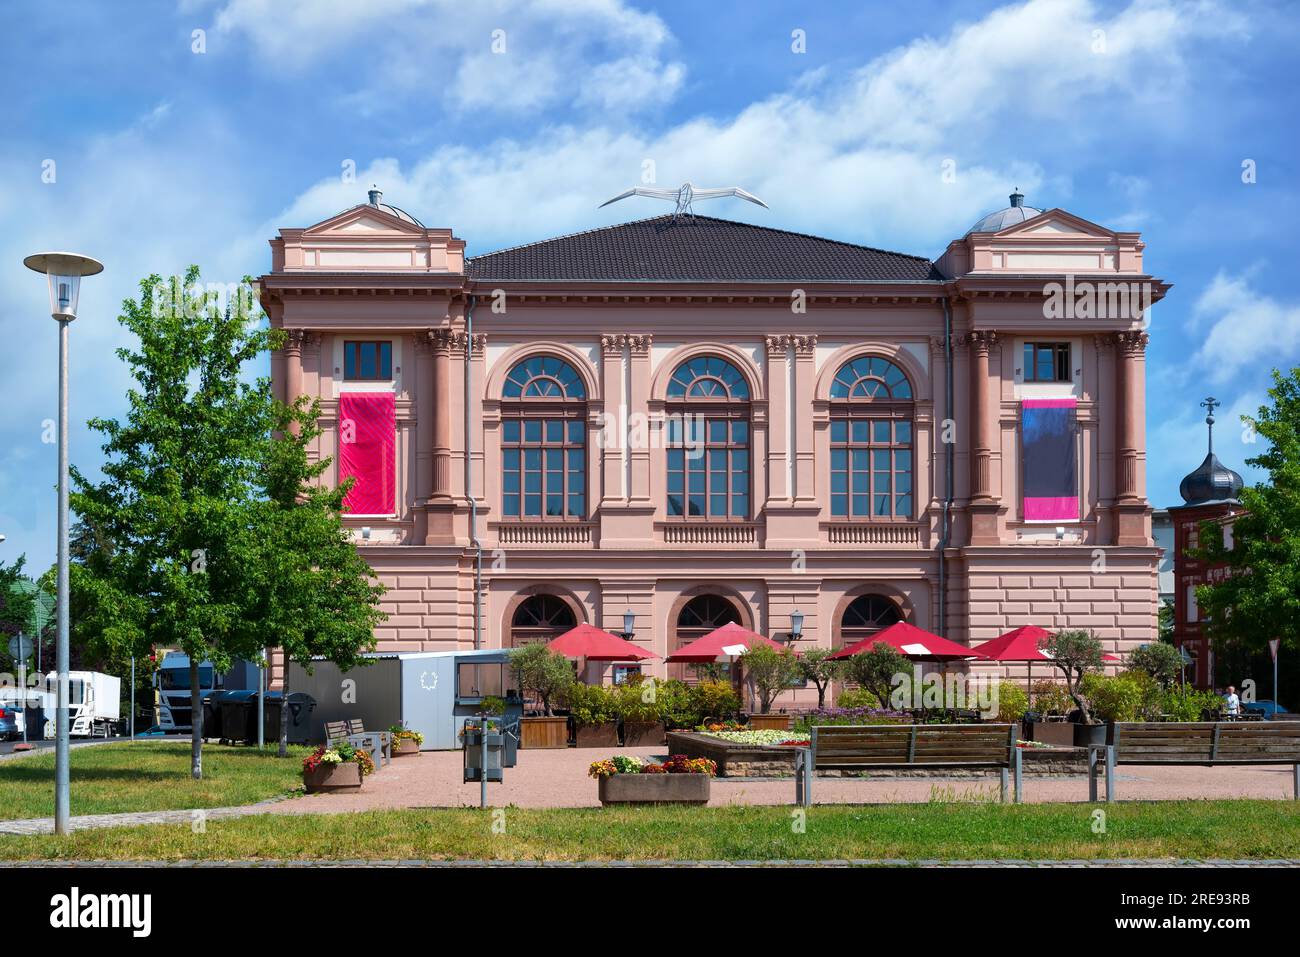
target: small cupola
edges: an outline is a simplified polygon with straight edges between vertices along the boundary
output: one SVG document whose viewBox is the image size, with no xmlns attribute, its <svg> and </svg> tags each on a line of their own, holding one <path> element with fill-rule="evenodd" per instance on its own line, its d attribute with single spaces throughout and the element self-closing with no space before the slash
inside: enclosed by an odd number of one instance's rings
<svg viewBox="0 0 1300 957">
<path fill-rule="evenodd" d="M 968 233 L 979 232 L 996 232 L 1029 220 L 1041 214 L 1043 210 L 1024 205 L 1025 196 L 1016 188 L 1009 196 L 1010 205 L 1004 209 L 988 214 L 972 226 Z"/>
</svg>

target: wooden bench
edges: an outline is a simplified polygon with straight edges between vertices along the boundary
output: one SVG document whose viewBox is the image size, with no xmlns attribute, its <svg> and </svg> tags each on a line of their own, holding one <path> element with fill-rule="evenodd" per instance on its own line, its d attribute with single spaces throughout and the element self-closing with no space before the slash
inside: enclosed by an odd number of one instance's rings
<svg viewBox="0 0 1300 957">
<path fill-rule="evenodd" d="M 1114 800 L 1114 770 L 1117 765 L 1247 766 L 1292 764 L 1293 768 L 1293 797 L 1300 800 L 1300 722 L 1244 722 L 1232 720 L 1217 722 L 1115 723 L 1109 727 L 1107 744 L 1089 747 L 1089 799 L 1097 801 L 1097 767 L 1099 757 L 1104 759 L 1107 803 Z"/>
<path fill-rule="evenodd" d="M 997 768 L 1001 773 L 1001 801 L 1007 801 L 1009 772 L 1014 772 L 1016 802 L 1020 803 L 1022 794 L 1022 767 L 1020 750 L 1016 745 L 1019 729 L 1017 724 L 963 724 L 959 725 L 920 725 L 814 726 L 811 730 L 809 747 L 799 749 L 796 755 L 796 803 L 809 808 L 812 804 L 812 781 L 817 770 L 861 771 L 868 770 L 929 769 L 935 770 Z"/>
<path fill-rule="evenodd" d="M 346 741 L 356 747 L 369 752 L 377 770 L 385 763 L 391 763 L 391 734 L 387 732 L 372 732 L 364 730 L 364 722 L 360 719 L 325 722 L 326 744 L 341 740 Z"/>
</svg>

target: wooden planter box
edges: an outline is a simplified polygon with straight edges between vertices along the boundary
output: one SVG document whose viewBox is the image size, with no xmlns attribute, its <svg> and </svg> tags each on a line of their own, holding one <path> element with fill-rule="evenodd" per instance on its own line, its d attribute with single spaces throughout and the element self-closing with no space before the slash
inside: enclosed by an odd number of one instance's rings
<svg viewBox="0 0 1300 957">
<path fill-rule="evenodd" d="M 1060 747 L 1074 747 L 1074 725 L 1067 722 L 1034 722 L 1028 727 L 1032 728 L 1030 740 Z"/>
<path fill-rule="evenodd" d="M 393 757 L 413 756 L 419 754 L 420 750 L 420 746 L 414 739 L 406 738 L 395 740 L 391 753 Z"/>
<path fill-rule="evenodd" d="M 362 785 L 362 777 L 360 765 L 353 760 L 336 765 L 322 764 L 313 771 L 304 770 L 303 775 L 307 793 L 326 793 L 360 789 Z"/>
<path fill-rule="evenodd" d="M 748 717 L 747 727 L 753 730 L 775 730 L 784 731 L 791 730 L 793 726 L 793 715 L 789 714 L 753 714 Z"/>
<path fill-rule="evenodd" d="M 548 748 L 565 748 L 568 744 L 567 717 L 525 717 L 520 719 L 521 748 L 543 749 Z"/>
<path fill-rule="evenodd" d="M 619 746 L 618 726 L 617 722 L 611 721 L 598 724 L 577 726 L 575 733 L 576 746 L 580 748 L 613 748 Z"/>
<path fill-rule="evenodd" d="M 654 746 L 665 744 L 665 726 L 663 722 L 635 722 L 623 721 L 623 742 L 626 747 Z"/>
<path fill-rule="evenodd" d="M 598 795 L 602 805 L 626 803 L 678 803 L 703 804 L 709 801 L 711 775 L 696 773 L 665 774 L 616 774 L 598 780 Z"/>
</svg>

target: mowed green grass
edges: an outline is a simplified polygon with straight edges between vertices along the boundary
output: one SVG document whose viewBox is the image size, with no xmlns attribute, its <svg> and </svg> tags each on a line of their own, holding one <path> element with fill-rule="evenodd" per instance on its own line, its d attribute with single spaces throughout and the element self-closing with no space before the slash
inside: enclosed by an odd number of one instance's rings
<svg viewBox="0 0 1300 957">
<path fill-rule="evenodd" d="M 120 828 L 75 833 L 65 838 L 0 836 L 1 859 L 255 860 L 260 859 L 490 859 L 532 861 L 685 859 L 700 860 L 889 859 L 1300 858 L 1300 814 L 1294 801 L 1241 801 L 1130 803 L 1105 806 L 1105 833 L 1094 832 L 1094 805 L 1003 805 L 978 803 L 815 807 L 808 812 L 803 833 L 792 807 L 661 807 L 605 809 L 458 809 L 381 811 L 333 815 L 265 814 L 208 822 L 204 833 L 194 833 L 188 825 Z"/>
<path fill-rule="evenodd" d="M 190 775 L 190 747 L 188 742 L 138 741 L 74 748 L 70 751 L 71 811 L 73 815 L 200 808 L 249 804 L 282 795 L 301 784 L 301 762 L 307 749 L 291 748 L 289 758 L 277 758 L 274 745 L 260 752 L 255 748 L 205 745 L 203 749 L 203 779 L 195 782 Z M 53 751 L 0 762 L 0 820 L 53 816 L 54 758 Z"/>
</svg>

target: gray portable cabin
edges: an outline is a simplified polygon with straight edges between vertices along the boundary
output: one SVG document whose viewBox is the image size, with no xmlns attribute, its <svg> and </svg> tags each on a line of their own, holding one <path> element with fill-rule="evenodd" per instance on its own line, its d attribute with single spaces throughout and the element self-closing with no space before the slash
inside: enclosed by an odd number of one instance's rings
<svg viewBox="0 0 1300 957">
<path fill-rule="evenodd" d="M 473 651 L 379 653 L 367 656 L 372 662 L 344 672 L 333 661 L 313 659 L 311 675 L 299 663 L 289 663 L 288 691 L 309 693 L 317 702 L 311 716 L 310 741 L 324 742 L 326 722 L 361 718 L 367 730 L 383 730 L 399 723 L 424 735 L 423 750 L 451 750 L 460 748 L 459 732 L 466 719 L 478 713 L 484 696 L 504 697 L 518 683 L 508 663 L 508 649 L 488 649 Z"/>
</svg>

